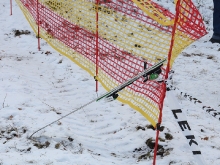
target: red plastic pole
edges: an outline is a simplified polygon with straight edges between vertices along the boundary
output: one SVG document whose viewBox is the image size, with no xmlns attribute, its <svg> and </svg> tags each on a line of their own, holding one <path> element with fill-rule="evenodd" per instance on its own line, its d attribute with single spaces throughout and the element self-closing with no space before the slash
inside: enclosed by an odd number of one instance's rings
<svg viewBox="0 0 220 165">
<path fill-rule="evenodd" d="M 10 15 L 12 15 L 12 0 L 10 0 Z"/>
<path fill-rule="evenodd" d="M 165 77 L 166 80 L 168 78 L 168 74 L 170 70 L 170 61 L 171 57 L 174 44 L 174 43 L 176 28 L 179 16 L 179 12 L 180 0 L 177 0 L 176 7 L 176 12 L 174 24 L 172 32 L 172 36 L 171 40 L 170 47 L 168 55 L 168 59 Z M 160 125 L 162 122 L 162 112 L 164 100 L 166 92 L 166 85 L 164 82 L 163 87 L 163 94 L 161 104 L 159 108 L 160 112 L 159 115 L 158 122 L 157 126 L 160 127 Z M 154 150 L 154 154 L 153 165 L 156 165 L 156 161 L 157 151 L 158 146 L 159 134 L 160 130 L 157 129 L 156 132 L 155 146 Z"/>
<path fill-rule="evenodd" d="M 38 49 L 40 52 L 40 30 L 39 23 L 40 25 L 39 16 L 39 0 L 37 0 L 37 19 L 38 33 L 37 31 L 38 35 L 37 33 L 38 39 Z"/>
<path fill-rule="evenodd" d="M 175 37 L 175 35 L 177 24 L 179 17 L 179 12 L 180 14 L 179 8 L 180 4 L 180 0 L 177 0 L 176 7 L 176 13 L 175 17 L 174 24 L 172 32 L 172 36 L 171 40 L 170 47 L 168 55 L 168 59 L 167 59 L 168 61 L 166 71 L 165 79 L 169 78 L 168 77 L 168 74 L 170 70 L 170 62 L 173 48 Z"/>
<path fill-rule="evenodd" d="M 99 52 L 98 45 L 98 10 L 99 0 L 96 0 L 96 79 L 95 77 L 96 83 L 96 93 L 98 90 L 98 82 L 97 77 L 98 79 L 97 75 L 98 77 L 98 64 L 99 60 L 98 62 L 99 53 L 98 50 Z"/>
<path fill-rule="evenodd" d="M 166 85 L 167 84 L 163 83 L 163 92 L 161 104 L 159 108 L 160 114 L 159 112 L 158 125 L 156 126 L 161 127 L 160 126 L 160 125 L 162 122 L 162 114 L 163 104 L 165 96 L 166 90 Z M 160 130 L 158 130 L 159 128 L 157 129 L 157 127 L 156 128 L 157 130 L 156 131 L 156 137 L 155 141 L 154 154 L 153 165 L 156 165 L 157 148 L 158 148 L 159 134 Z"/>
</svg>

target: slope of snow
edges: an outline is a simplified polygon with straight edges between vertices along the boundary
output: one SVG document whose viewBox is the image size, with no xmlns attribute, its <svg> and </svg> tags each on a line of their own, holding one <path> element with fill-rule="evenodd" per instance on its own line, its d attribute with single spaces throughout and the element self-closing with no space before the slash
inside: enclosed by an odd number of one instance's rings
<svg viewBox="0 0 220 165">
<path fill-rule="evenodd" d="M 37 50 L 37 39 L 18 6 L 13 1 L 13 15 L 10 17 L 10 1 L 0 1 L 0 10 L 0 95 L 0 165 L 26 165 L 30 164 L 43 165 L 96 165 L 100 164 L 111 165 L 131 165 L 135 164 L 142 165 L 152 165 L 152 150 L 144 143 L 150 138 L 155 139 L 155 131 L 146 126 L 150 124 L 143 116 L 129 107 L 117 101 L 109 102 L 102 101 L 94 103 L 58 122 L 38 132 L 34 136 L 35 142 L 27 139 L 33 132 L 77 108 L 105 92 L 101 85 L 97 94 L 95 90 L 95 80 L 82 69 L 77 66 L 68 59 L 54 51 L 45 41 L 41 40 L 41 51 Z M 190 46 L 177 58 L 173 67 L 174 72 L 172 84 L 179 89 L 175 91 L 176 95 L 192 129 L 199 145 L 203 156 L 207 164 L 220 165 L 219 145 L 220 131 L 219 120 L 203 110 L 201 105 L 210 106 L 219 111 L 220 104 L 219 65 L 220 45 L 207 42 L 212 34 L 212 0 L 206 1 L 195 1 L 204 18 L 209 33 L 201 39 Z M 191 152 L 188 142 L 182 133 L 169 108 L 167 99 L 165 99 L 162 125 L 166 127 L 160 134 L 160 144 L 164 146 L 166 155 L 157 157 L 157 165 L 192 165 L 196 164 Z M 203 102 L 198 105 L 180 95 L 181 91 Z M 28 30 L 32 33 L 26 35 L 14 36 L 14 30 Z M 173 140 L 168 140 L 164 137 L 168 132 L 173 136 Z M 162 2 L 169 6 L 173 5 L 171 1 L 163 0 Z M 142 154 L 146 157 L 141 159 Z"/>
</svg>

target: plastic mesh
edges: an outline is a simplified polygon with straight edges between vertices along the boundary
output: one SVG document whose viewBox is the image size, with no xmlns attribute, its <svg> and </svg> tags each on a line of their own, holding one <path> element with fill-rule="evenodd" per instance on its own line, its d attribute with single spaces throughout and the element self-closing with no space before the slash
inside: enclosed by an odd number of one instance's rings
<svg viewBox="0 0 220 165">
<path fill-rule="evenodd" d="M 170 49 L 173 52 L 170 60 L 171 66 L 178 55 L 183 49 L 194 41 L 207 34 L 201 16 L 198 11 L 190 0 L 181 0 L 177 3 L 175 15 L 157 4 L 149 0 L 99 0 L 99 5 L 93 0 L 39 0 L 39 5 L 36 0 L 16 0 L 33 29 L 37 34 L 37 23 L 40 27 L 40 37 L 45 39 L 53 48 L 69 58 L 92 75 L 96 75 L 96 65 L 98 65 L 98 73 L 97 80 L 108 90 L 113 88 L 138 74 L 140 72 L 144 70 L 144 62 L 147 62 L 147 68 L 162 59 L 167 58 Z M 165 93 L 165 84 L 154 81 L 143 82 L 143 77 L 119 93 L 119 100 L 130 105 L 133 108 L 137 110 L 143 115 L 155 126 L 158 120 L 159 112 L 162 106 Z M 166 66 L 159 77 L 164 79 Z M 98 46 L 96 43 L 96 30 L 98 30 Z M 98 64 L 96 62 L 96 51 L 98 48 Z M 174 45 L 170 45 L 172 38 L 174 41 Z M 98 12 L 98 22 L 95 20 Z M 39 13 L 39 22 L 36 18 Z"/>
</svg>

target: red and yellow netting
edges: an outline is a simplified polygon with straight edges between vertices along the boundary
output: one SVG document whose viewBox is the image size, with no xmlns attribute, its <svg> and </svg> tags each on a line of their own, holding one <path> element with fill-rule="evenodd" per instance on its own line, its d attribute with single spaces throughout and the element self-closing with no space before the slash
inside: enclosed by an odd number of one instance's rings
<svg viewBox="0 0 220 165">
<path fill-rule="evenodd" d="M 147 67 L 149 67 L 157 62 L 161 59 L 167 58 L 170 50 L 172 50 L 172 55 L 169 59 L 171 68 L 175 59 L 182 50 L 194 41 L 202 37 L 206 32 L 201 15 L 190 0 L 179 0 L 176 4 L 176 14 L 172 13 L 150 0 L 98 0 L 98 4 L 96 0 L 38 0 L 24 0 L 16 0 L 33 29 L 37 35 L 38 23 L 40 28 L 40 37 L 45 39 L 53 48 L 73 61 L 92 75 L 96 75 L 96 66 L 98 66 L 98 74 L 96 78 L 107 90 L 109 90 L 131 78 L 144 70 L 144 61 L 148 63 Z M 144 82 L 140 79 L 122 91 L 121 91 L 118 99 L 123 102 L 128 104 L 143 115 L 155 126 L 158 120 L 159 113 L 162 106 L 165 90 L 164 83 L 153 81 Z M 166 65 L 164 65 L 163 71 L 160 77 L 164 79 L 165 75 Z M 170 43 L 173 39 L 173 44 Z M 97 55 L 98 50 L 98 59 Z"/>
</svg>

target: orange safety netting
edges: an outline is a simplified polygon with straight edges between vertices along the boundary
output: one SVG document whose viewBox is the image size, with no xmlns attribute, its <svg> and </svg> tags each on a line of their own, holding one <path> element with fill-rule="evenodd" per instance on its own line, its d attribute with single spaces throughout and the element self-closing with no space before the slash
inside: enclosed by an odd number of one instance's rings
<svg viewBox="0 0 220 165">
<path fill-rule="evenodd" d="M 40 37 L 45 39 L 53 48 L 69 58 L 92 75 L 96 75 L 96 68 L 98 65 L 98 74 L 95 78 L 108 90 L 109 90 L 131 78 L 144 70 L 144 62 L 147 62 L 147 67 L 150 67 L 161 59 L 167 58 L 170 53 L 169 63 L 171 68 L 175 59 L 182 50 L 194 41 L 202 37 L 206 32 L 201 15 L 190 0 L 181 0 L 176 3 L 176 14 L 171 13 L 151 0 L 98 0 L 99 3 L 93 0 L 38 0 L 24 0 L 16 0 L 36 34 L 37 33 L 38 24 L 40 28 Z M 155 126 L 158 120 L 159 112 L 162 106 L 165 93 L 165 85 L 156 81 L 151 81 L 143 82 L 143 77 L 120 92 L 118 100 L 128 104 L 133 108 L 137 110 L 143 115 Z M 165 75 L 166 65 L 164 65 L 160 78 L 164 79 Z"/>
</svg>

